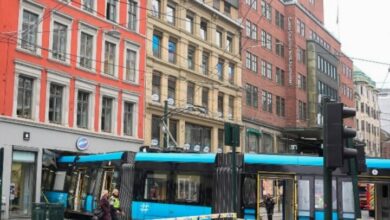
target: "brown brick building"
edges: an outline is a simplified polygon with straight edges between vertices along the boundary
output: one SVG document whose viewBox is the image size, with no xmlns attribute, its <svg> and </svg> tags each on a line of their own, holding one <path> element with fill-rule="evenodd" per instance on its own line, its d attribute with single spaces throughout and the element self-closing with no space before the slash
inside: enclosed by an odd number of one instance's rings
<svg viewBox="0 0 390 220">
<path fill-rule="evenodd" d="M 243 26 L 241 44 L 243 64 L 242 77 L 242 84 L 244 88 L 243 97 L 242 119 L 245 125 L 245 152 L 287 153 L 294 150 L 295 139 L 303 137 L 319 137 L 319 129 L 322 117 L 319 100 L 325 95 L 341 101 L 350 107 L 354 106 L 353 96 L 352 61 L 341 52 L 341 43 L 324 28 L 323 0 L 315 0 L 275 1 L 269 0 L 241 0 L 239 8 Z M 352 119 L 348 125 L 353 126 Z"/>
</svg>

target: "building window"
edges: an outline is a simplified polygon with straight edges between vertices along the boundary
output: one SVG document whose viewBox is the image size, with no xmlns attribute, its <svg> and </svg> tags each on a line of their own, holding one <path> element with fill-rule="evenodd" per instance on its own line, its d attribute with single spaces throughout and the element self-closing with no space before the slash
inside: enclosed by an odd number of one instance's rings
<svg viewBox="0 0 390 220">
<path fill-rule="evenodd" d="M 229 63 L 228 70 L 228 79 L 231 84 L 234 84 L 234 74 L 235 76 L 234 72 L 235 66 L 233 63 Z"/>
<path fill-rule="evenodd" d="M 202 20 L 200 24 L 200 36 L 202 40 L 207 40 L 207 22 L 203 20 Z"/>
<path fill-rule="evenodd" d="M 300 36 L 305 37 L 305 22 L 304 24 L 301 20 L 297 19 L 297 25 L 296 23 L 297 27 L 297 32 Z"/>
<path fill-rule="evenodd" d="M 55 59 L 57 59 L 62 61 L 66 61 L 66 57 L 67 39 L 67 34 L 68 30 L 67 26 L 57 22 L 54 22 L 53 36 L 52 51 L 52 57 Z"/>
<path fill-rule="evenodd" d="M 88 128 L 88 124 L 89 104 L 89 98 L 90 94 L 87 92 L 82 91 L 78 91 L 77 100 L 77 119 L 76 124 L 77 122 L 77 127 L 86 129 Z"/>
<path fill-rule="evenodd" d="M 262 29 L 261 36 L 261 41 L 262 47 L 269 49 L 267 50 L 272 50 L 272 36 L 268 33 L 263 30 Z"/>
<path fill-rule="evenodd" d="M 137 17 L 138 5 L 137 1 L 133 0 L 129 0 L 128 15 L 128 28 L 131 30 L 136 31 L 137 29 L 137 24 L 138 20 Z"/>
<path fill-rule="evenodd" d="M 62 104 L 63 98 L 63 86 L 56 84 L 51 83 L 50 86 L 50 92 L 49 103 L 48 116 L 49 122 L 52 123 L 61 124 L 62 120 L 62 108 L 63 102 Z"/>
<path fill-rule="evenodd" d="M 248 20 L 246 22 L 246 33 L 247 37 L 248 37 L 254 40 L 257 40 L 257 25 L 252 23 Z"/>
<path fill-rule="evenodd" d="M 226 0 L 224 3 L 224 11 L 225 13 L 230 15 L 231 11 L 231 7 L 230 2 L 229 4 Z"/>
<path fill-rule="evenodd" d="M 210 149 L 211 139 L 211 128 L 193 124 L 187 123 L 186 122 L 185 133 L 185 145 L 189 146 L 190 150 L 199 151 L 204 152 L 205 148 L 209 150 Z"/>
<path fill-rule="evenodd" d="M 205 87 L 203 87 L 202 90 L 202 105 L 206 110 L 207 111 L 209 107 L 209 89 Z"/>
<path fill-rule="evenodd" d="M 21 38 L 21 46 L 22 48 L 30 51 L 35 53 L 37 51 L 38 35 L 38 14 L 36 14 L 26 10 L 23 10 L 22 34 Z"/>
<path fill-rule="evenodd" d="M 268 79 L 272 79 L 272 64 L 269 63 L 263 60 L 262 61 L 262 76 L 268 78 Z"/>
<path fill-rule="evenodd" d="M 176 63 L 177 44 L 175 39 L 170 38 L 168 44 L 168 61 L 171 63 Z"/>
<path fill-rule="evenodd" d="M 213 7 L 219 11 L 220 9 L 220 0 L 213 0 Z"/>
<path fill-rule="evenodd" d="M 160 142 L 160 125 L 161 120 L 160 117 L 156 116 L 157 115 L 152 115 L 151 126 L 151 136 L 152 140 L 151 141 L 152 143 L 150 144 L 155 146 L 155 145 L 159 146 Z"/>
<path fill-rule="evenodd" d="M 228 52 L 233 52 L 233 36 L 229 34 L 227 35 L 226 44 L 226 48 Z"/>
<path fill-rule="evenodd" d="M 188 67 L 189 69 L 194 70 L 195 66 L 195 47 L 190 45 L 188 47 L 188 52 L 187 57 Z"/>
<path fill-rule="evenodd" d="M 136 80 L 136 68 L 137 52 L 133 50 L 129 49 L 127 49 L 126 52 L 126 78 L 124 78 L 128 81 L 135 82 Z"/>
<path fill-rule="evenodd" d="M 268 3 L 264 0 L 262 0 L 261 4 L 262 14 L 267 20 L 271 21 L 272 17 L 272 8 L 270 4 L 271 3 Z"/>
<path fill-rule="evenodd" d="M 246 4 L 252 8 L 252 9 L 257 10 L 257 0 L 246 0 Z"/>
<path fill-rule="evenodd" d="M 93 36 L 89 34 L 82 32 L 81 31 L 80 48 L 80 66 L 81 66 L 88 69 L 92 69 L 93 43 Z"/>
<path fill-rule="evenodd" d="M 171 76 L 168 79 L 168 99 L 172 99 L 173 101 L 171 105 L 175 105 L 176 95 L 176 78 Z"/>
<path fill-rule="evenodd" d="M 284 77 L 285 73 L 284 70 L 280 69 L 281 68 L 276 67 L 276 83 L 280 85 L 284 85 L 284 81 L 285 81 Z"/>
<path fill-rule="evenodd" d="M 281 57 L 284 57 L 284 46 L 283 42 L 282 42 L 277 39 L 275 41 L 276 54 Z"/>
<path fill-rule="evenodd" d="M 306 103 L 303 102 L 299 100 L 299 120 L 306 120 L 307 116 L 307 108 Z"/>
<path fill-rule="evenodd" d="M 305 64 L 306 62 L 306 55 L 305 57 L 306 52 L 305 50 L 299 47 L 298 46 L 297 53 L 297 58 L 298 62 L 303 63 Z"/>
<path fill-rule="evenodd" d="M 281 97 L 277 96 L 276 97 L 276 114 L 279 116 L 283 116 L 284 118 L 285 114 L 285 99 Z"/>
<path fill-rule="evenodd" d="M 162 39 L 161 35 L 156 33 L 154 33 L 153 38 L 153 43 L 152 41 L 153 45 L 152 49 L 153 51 L 153 56 L 159 58 L 161 58 L 161 50 L 162 44 L 161 46 Z"/>
<path fill-rule="evenodd" d="M 118 1 L 116 0 L 107 0 L 106 9 L 106 15 L 107 19 L 111 21 L 116 22 L 117 18 L 117 5 Z"/>
<path fill-rule="evenodd" d="M 207 75 L 208 75 L 209 67 L 209 55 L 210 57 L 209 53 L 205 52 L 203 52 L 202 55 L 202 66 L 201 71 L 202 69 L 202 74 Z"/>
<path fill-rule="evenodd" d="M 83 10 L 88 11 L 88 12 L 93 13 L 94 11 L 94 6 L 95 0 L 83 0 Z"/>
<path fill-rule="evenodd" d="M 158 73 L 154 73 L 152 77 L 152 101 L 160 102 L 161 92 L 161 75 Z"/>
<path fill-rule="evenodd" d="M 218 146 L 217 153 L 223 153 L 224 145 L 224 130 L 222 129 L 218 129 Z"/>
<path fill-rule="evenodd" d="M 252 85 L 248 84 L 246 86 L 246 104 L 247 106 L 251 106 L 257 108 L 258 106 L 258 88 Z"/>
<path fill-rule="evenodd" d="M 257 73 L 257 56 L 247 51 L 246 52 L 246 67 L 252 71 Z"/>
<path fill-rule="evenodd" d="M 222 47 L 222 32 L 218 30 L 217 29 L 216 34 L 215 38 L 216 36 L 215 43 L 216 41 L 216 46 L 220 48 Z"/>
<path fill-rule="evenodd" d="M 105 44 L 104 69 L 104 73 L 109 75 L 114 76 L 115 74 L 116 53 L 116 44 L 106 41 Z"/>
<path fill-rule="evenodd" d="M 168 5 L 167 8 L 166 15 L 166 19 L 169 24 L 174 25 L 175 25 L 176 10 L 174 6 L 172 5 Z"/>
<path fill-rule="evenodd" d="M 233 120 L 234 114 L 234 98 L 233 96 L 229 96 L 228 111 L 228 118 L 229 120 Z"/>
<path fill-rule="evenodd" d="M 134 136 L 133 132 L 134 122 L 134 103 L 128 102 L 124 102 L 124 110 L 123 127 L 123 131 L 124 135 L 130 136 Z"/>
<path fill-rule="evenodd" d="M 195 89 L 195 84 L 190 82 L 188 82 L 187 85 L 187 104 L 194 105 Z"/>
<path fill-rule="evenodd" d="M 102 99 L 102 103 L 101 122 L 101 131 L 106 132 L 111 132 L 112 130 L 112 120 L 113 98 L 105 97 L 103 97 Z"/>
<path fill-rule="evenodd" d="M 218 59 L 217 68 L 217 73 L 218 79 L 222 81 L 223 79 L 223 71 L 224 67 L 223 69 L 224 64 L 224 60 L 222 59 Z"/>
<path fill-rule="evenodd" d="M 270 92 L 263 90 L 262 93 L 262 110 L 268 112 L 272 113 L 272 94 Z"/>
<path fill-rule="evenodd" d="M 259 134 L 252 132 L 247 132 L 247 150 L 245 150 L 249 153 L 260 153 L 260 141 Z"/>
<path fill-rule="evenodd" d="M 192 33 L 193 33 L 193 30 L 194 18 L 193 14 L 189 12 L 188 11 L 186 17 L 185 22 L 185 26 L 186 24 L 185 28 L 187 32 Z M 201 27 L 202 29 L 202 26 Z"/>
<path fill-rule="evenodd" d="M 161 8 L 160 0 L 152 0 L 152 15 L 155 17 L 160 17 L 160 13 L 161 9 L 160 6 Z"/>
<path fill-rule="evenodd" d="M 306 90 L 306 84 L 307 86 L 306 77 L 301 74 L 298 74 L 297 76 L 297 80 L 298 88 L 304 90 Z"/>
<path fill-rule="evenodd" d="M 33 90 L 33 79 L 28 77 L 23 76 L 19 76 L 18 82 L 18 86 L 17 107 L 17 112 L 16 112 L 18 117 L 31 119 L 32 117 L 32 110 Z"/>
<path fill-rule="evenodd" d="M 279 28 L 284 29 L 284 15 L 279 12 L 280 11 L 275 10 L 275 23 Z"/>
<path fill-rule="evenodd" d="M 177 137 L 178 129 L 177 130 L 178 125 L 178 121 L 176 120 L 170 119 L 169 122 L 169 129 L 170 135 L 171 135 L 173 136 L 169 138 L 169 147 L 173 147 L 176 146 Z"/>
<path fill-rule="evenodd" d="M 218 117 L 223 118 L 224 114 L 224 94 L 221 92 L 219 92 L 218 95 L 217 105 Z"/>
</svg>

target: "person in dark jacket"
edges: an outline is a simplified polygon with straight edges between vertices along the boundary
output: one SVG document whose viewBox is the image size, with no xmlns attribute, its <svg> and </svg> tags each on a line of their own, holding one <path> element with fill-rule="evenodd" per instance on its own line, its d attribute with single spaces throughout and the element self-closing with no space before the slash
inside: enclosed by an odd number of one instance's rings
<svg viewBox="0 0 390 220">
<path fill-rule="evenodd" d="M 100 201 L 100 207 L 102 210 L 104 214 L 102 216 L 99 220 L 111 220 L 111 212 L 110 207 L 109 200 L 108 198 L 109 194 L 108 190 L 103 190 L 102 195 Z"/>
<path fill-rule="evenodd" d="M 119 217 L 124 214 L 120 207 L 119 193 L 118 189 L 114 189 L 112 192 L 112 194 L 109 201 L 110 203 L 111 210 L 111 214 L 112 220 L 119 220 Z"/>
<path fill-rule="evenodd" d="M 271 195 L 268 193 L 266 196 L 265 201 L 265 205 L 267 213 L 268 219 L 268 220 L 272 220 L 273 213 L 274 211 L 274 207 L 275 203 Z"/>
</svg>

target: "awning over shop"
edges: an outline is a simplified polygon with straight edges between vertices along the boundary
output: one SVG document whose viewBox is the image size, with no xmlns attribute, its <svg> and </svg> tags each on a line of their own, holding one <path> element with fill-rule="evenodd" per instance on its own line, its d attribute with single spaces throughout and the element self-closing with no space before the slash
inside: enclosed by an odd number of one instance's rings
<svg viewBox="0 0 390 220">
<path fill-rule="evenodd" d="M 246 131 L 247 133 L 256 135 L 261 136 L 262 134 L 263 133 L 259 130 L 254 128 L 247 128 Z"/>
</svg>

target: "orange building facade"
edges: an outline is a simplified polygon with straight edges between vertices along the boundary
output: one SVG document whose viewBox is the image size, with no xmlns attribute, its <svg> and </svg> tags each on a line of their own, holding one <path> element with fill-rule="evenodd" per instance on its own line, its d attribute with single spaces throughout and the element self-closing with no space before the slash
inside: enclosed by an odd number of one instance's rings
<svg viewBox="0 0 390 220">
<path fill-rule="evenodd" d="M 107 0 L 15 0 L 11 1 L 0 1 L 0 141 L 0 148 L 4 153 L 3 167 L 12 169 L 3 169 L 3 195 L 6 199 L 3 217 L 22 216 L 29 216 L 32 202 L 37 202 L 40 198 L 41 177 L 44 167 L 42 160 L 48 150 L 52 152 L 103 152 L 124 150 L 131 151 L 138 151 L 139 146 L 143 144 L 144 132 L 144 81 L 145 77 L 146 11 L 146 0 L 113 1 Z M 19 199 L 27 202 L 16 204 L 15 196 L 9 189 L 25 188 Z"/>
</svg>

